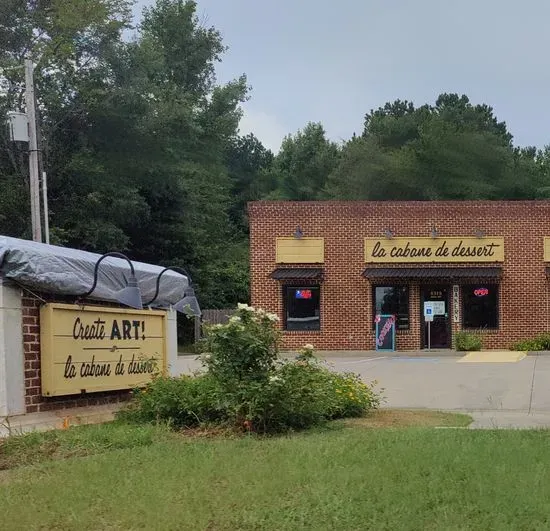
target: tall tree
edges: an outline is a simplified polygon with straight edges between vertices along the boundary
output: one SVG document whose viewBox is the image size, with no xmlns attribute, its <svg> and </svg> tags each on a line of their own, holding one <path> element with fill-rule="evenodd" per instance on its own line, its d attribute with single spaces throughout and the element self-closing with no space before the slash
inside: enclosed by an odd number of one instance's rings
<svg viewBox="0 0 550 531">
<path fill-rule="evenodd" d="M 85 109 L 80 104 L 80 80 L 94 75 L 103 68 L 102 54 L 120 40 L 122 30 L 128 26 L 130 18 L 129 2 L 125 0 L 43 0 L 39 1 L 23 0 L 5 0 L 0 5 L 0 114 L 4 115 L 8 110 L 24 110 L 24 76 L 21 68 L 25 58 L 31 58 L 36 64 L 35 76 L 39 114 L 42 120 L 42 153 L 49 170 L 56 170 L 66 163 L 67 157 L 79 140 L 79 135 L 65 135 L 65 143 L 56 142 L 56 135 L 63 136 L 66 128 L 84 123 Z M 25 160 L 25 147 L 11 144 L 3 128 L 0 135 L 3 154 L 0 158 L 0 210 L 11 213 L 0 221 L 0 232 L 16 235 L 29 235 L 27 166 Z M 56 143 L 63 154 L 63 162 L 51 152 L 57 150 Z M 57 203 L 52 201 L 54 217 Z M 52 181 L 52 191 L 56 190 L 56 183 Z"/>
<path fill-rule="evenodd" d="M 515 150 L 505 123 L 497 120 L 491 107 L 484 105 L 472 105 L 467 97 L 454 94 L 441 94 L 433 106 L 426 105 L 416 108 L 411 102 L 398 100 L 367 114 L 362 138 L 349 142 L 342 153 L 342 162 L 329 178 L 326 189 L 327 197 L 339 198 L 392 199 L 487 199 L 532 197 L 541 186 L 536 184 L 539 174 L 533 157 Z"/>
<path fill-rule="evenodd" d="M 323 126 L 319 123 L 308 123 L 304 129 L 297 132 L 294 136 L 290 135 L 283 140 L 280 151 L 275 158 L 271 172 L 273 181 L 277 182 L 277 189 L 272 195 L 281 199 L 298 200 L 313 200 L 320 197 L 328 176 L 338 164 L 340 150 L 336 144 L 327 139 Z"/>
<path fill-rule="evenodd" d="M 250 201 L 260 199 L 272 190 L 266 186 L 264 175 L 271 168 L 273 161 L 273 153 L 264 147 L 257 137 L 251 133 L 244 136 L 238 136 L 229 143 L 226 156 L 226 161 L 232 185 L 232 193 L 233 199 L 230 213 L 232 220 L 243 232 L 247 232 L 246 204 Z"/>
</svg>

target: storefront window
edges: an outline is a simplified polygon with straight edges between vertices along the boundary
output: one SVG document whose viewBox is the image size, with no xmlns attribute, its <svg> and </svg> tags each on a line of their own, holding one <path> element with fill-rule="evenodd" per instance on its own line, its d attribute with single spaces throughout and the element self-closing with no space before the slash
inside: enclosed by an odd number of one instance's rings
<svg viewBox="0 0 550 531">
<path fill-rule="evenodd" d="M 377 286 L 373 288 L 374 315 L 380 314 L 396 316 L 396 329 L 409 329 L 409 290 L 408 286 Z"/>
<path fill-rule="evenodd" d="M 320 286 L 285 286 L 284 290 L 285 294 L 284 298 L 285 304 L 285 330 L 320 330 Z"/>
<path fill-rule="evenodd" d="M 466 328 L 498 328 L 498 285 L 468 285 L 462 287 L 463 311 L 463 326 Z"/>
</svg>

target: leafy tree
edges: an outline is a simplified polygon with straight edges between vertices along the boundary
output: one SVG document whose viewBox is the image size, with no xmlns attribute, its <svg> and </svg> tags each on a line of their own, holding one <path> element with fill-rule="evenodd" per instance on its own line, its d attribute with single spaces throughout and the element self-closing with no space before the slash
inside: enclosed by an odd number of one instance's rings
<svg viewBox="0 0 550 531">
<path fill-rule="evenodd" d="M 516 199 L 530 197 L 542 193 L 541 172 L 532 153 L 515 150 L 505 123 L 497 120 L 491 107 L 484 105 L 472 105 L 467 97 L 454 94 L 441 94 L 433 106 L 426 105 L 416 108 L 411 102 L 398 100 L 367 114 L 362 138 L 351 141 L 344 148 L 340 164 L 330 176 L 326 188 L 326 197 L 342 198 L 430 200 L 443 199 Z"/>
<path fill-rule="evenodd" d="M 326 138 L 326 134 L 323 127 L 320 123 L 308 123 L 304 129 L 299 131 L 293 136 L 289 135 L 283 141 L 280 151 L 275 158 L 271 171 L 272 175 L 266 177 L 277 183 L 277 189 L 271 196 L 283 199 L 296 200 L 313 200 L 320 197 L 328 177 L 338 163 L 340 151 L 337 145 Z"/>
</svg>

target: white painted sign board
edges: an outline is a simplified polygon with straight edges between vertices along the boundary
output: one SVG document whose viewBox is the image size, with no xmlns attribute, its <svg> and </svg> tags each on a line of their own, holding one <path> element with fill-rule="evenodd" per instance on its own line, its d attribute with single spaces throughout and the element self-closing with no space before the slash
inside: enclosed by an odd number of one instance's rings
<svg viewBox="0 0 550 531">
<path fill-rule="evenodd" d="M 434 311 L 434 303 L 430 301 L 425 301 L 424 304 L 424 315 L 425 321 L 433 321 Z"/>
<path fill-rule="evenodd" d="M 455 323 L 459 323 L 460 321 L 459 298 L 459 286 L 454 284 L 453 289 L 453 322 Z"/>
</svg>

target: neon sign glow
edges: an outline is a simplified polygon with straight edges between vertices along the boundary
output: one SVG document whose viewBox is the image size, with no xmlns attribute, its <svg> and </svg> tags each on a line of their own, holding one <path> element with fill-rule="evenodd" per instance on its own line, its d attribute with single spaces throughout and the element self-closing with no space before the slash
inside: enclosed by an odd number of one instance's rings
<svg viewBox="0 0 550 531">
<path fill-rule="evenodd" d="M 476 297 L 480 297 L 487 296 L 489 293 L 489 289 L 487 288 L 477 288 L 473 292 Z"/>
</svg>

